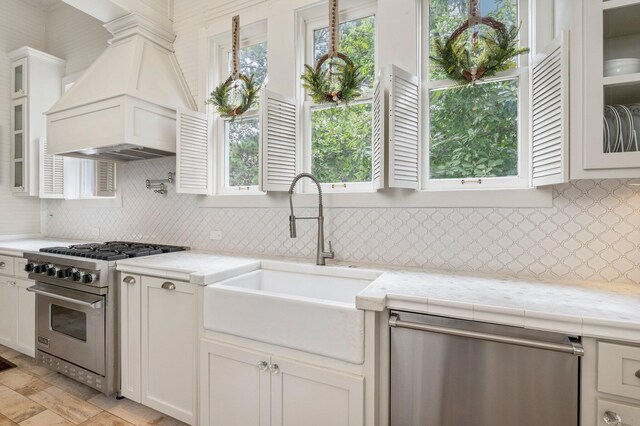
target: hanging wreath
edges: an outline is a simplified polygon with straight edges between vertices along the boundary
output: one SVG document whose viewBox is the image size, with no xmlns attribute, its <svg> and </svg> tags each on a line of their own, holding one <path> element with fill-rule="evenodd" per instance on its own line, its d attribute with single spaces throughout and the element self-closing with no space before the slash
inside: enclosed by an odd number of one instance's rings
<svg viewBox="0 0 640 426">
<path fill-rule="evenodd" d="M 437 69 L 445 73 L 449 79 L 462 84 L 469 84 L 473 85 L 482 78 L 493 76 L 512 67 L 512 60 L 519 55 L 530 52 L 528 48 L 518 46 L 519 26 L 507 26 L 503 23 L 492 18 L 480 16 L 480 0 L 469 0 L 469 18 L 447 38 L 433 37 L 431 61 Z M 469 49 L 467 40 L 460 37 L 469 29 L 473 29 L 471 48 Z M 478 25 L 488 26 L 491 30 L 485 34 L 479 35 Z"/>
<path fill-rule="evenodd" d="M 255 83 L 254 75 L 247 76 L 239 72 L 239 16 L 232 17 L 232 74 L 225 82 L 220 84 L 211 92 L 210 97 L 207 102 L 215 106 L 217 111 L 221 117 L 234 119 L 254 107 L 258 99 L 258 94 L 262 85 Z"/>
<path fill-rule="evenodd" d="M 329 0 L 329 14 L 330 18 L 329 27 L 330 36 L 328 53 L 320 57 L 314 67 L 305 64 L 305 71 L 301 76 L 303 86 L 309 93 L 315 103 L 347 103 L 358 98 L 361 94 L 360 88 L 365 79 L 361 69 L 360 65 L 354 64 L 348 56 L 338 51 L 339 39 L 338 4 L 338 0 Z"/>
</svg>

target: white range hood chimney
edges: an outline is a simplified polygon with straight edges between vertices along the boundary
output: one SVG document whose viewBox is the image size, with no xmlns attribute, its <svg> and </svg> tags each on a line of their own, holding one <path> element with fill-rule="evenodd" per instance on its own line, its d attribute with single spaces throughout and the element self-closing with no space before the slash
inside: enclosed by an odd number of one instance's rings
<svg viewBox="0 0 640 426">
<path fill-rule="evenodd" d="M 197 109 L 175 56 L 172 45 L 175 36 L 142 16 L 133 13 L 105 24 L 105 28 L 113 34 L 109 47 L 101 55 L 47 113 L 47 127 L 48 153 L 76 157 L 120 161 L 148 159 L 176 155 L 176 109 Z"/>
</svg>

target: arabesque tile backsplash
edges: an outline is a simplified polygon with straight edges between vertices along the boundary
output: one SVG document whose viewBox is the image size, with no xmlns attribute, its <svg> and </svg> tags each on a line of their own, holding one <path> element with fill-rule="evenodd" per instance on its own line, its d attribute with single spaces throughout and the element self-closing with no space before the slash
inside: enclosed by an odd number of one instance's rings
<svg viewBox="0 0 640 426">
<path fill-rule="evenodd" d="M 337 259 L 358 262 L 488 273 L 502 273 L 547 279 L 610 281 L 640 284 L 640 187 L 630 185 L 625 180 L 581 181 L 554 187 L 554 199 L 552 208 L 332 208 L 326 210 L 326 234 L 333 242 Z M 298 239 L 289 239 L 287 208 L 198 208 L 196 196 L 176 194 L 173 185 L 165 197 L 146 189 L 144 183 L 146 178 L 158 178 L 175 169 L 175 158 L 131 163 L 118 166 L 119 180 L 123 193 L 122 207 L 101 208 L 81 207 L 74 201 L 48 200 L 47 231 L 48 236 L 90 240 L 135 240 L 188 245 L 194 248 L 250 255 L 262 254 L 313 258 L 315 254 L 315 222 L 299 223 Z M 210 240 L 210 231 L 221 231 L 222 240 Z M 94 228 L 100 228 L 99 238 L 91 232 Z"/>
</svg>

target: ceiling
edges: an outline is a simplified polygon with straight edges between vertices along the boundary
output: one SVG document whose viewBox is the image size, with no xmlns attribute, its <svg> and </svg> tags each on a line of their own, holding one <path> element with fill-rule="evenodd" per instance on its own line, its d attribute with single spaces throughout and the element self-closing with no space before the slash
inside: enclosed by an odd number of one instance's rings
<svg viewBox="0 0 640 426">
<path fill-rule="evenodd" d="M 44 11 L 46 11 L 61 2 L 61 0 L 23 0 L 24 2 L 32 5 Z"/>
</svg>

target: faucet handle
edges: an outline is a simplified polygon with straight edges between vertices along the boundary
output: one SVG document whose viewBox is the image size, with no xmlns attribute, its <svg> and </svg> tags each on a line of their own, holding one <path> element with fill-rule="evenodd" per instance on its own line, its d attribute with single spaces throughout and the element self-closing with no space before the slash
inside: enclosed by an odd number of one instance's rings
<svg viewBox="0 0 640 426">
<path fill-rule="evenodd" d="M 324 252 L 323 255 L 323 257 L 331 259 L 333 259 L 335 254 L 332 248 L 332 243 L 330 239 L 328 242 L 329 248 L 328 252 Z"/>
</svg>

